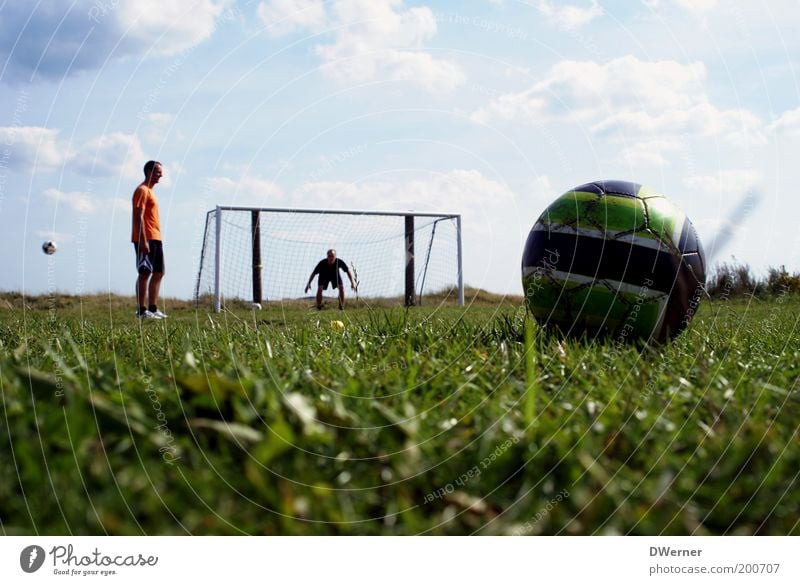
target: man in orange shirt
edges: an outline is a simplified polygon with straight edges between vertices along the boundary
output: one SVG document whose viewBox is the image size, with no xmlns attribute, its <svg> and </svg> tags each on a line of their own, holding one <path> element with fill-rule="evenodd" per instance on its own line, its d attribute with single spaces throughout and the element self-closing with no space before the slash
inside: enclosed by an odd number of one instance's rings
<svg viewBox="0 0 800 585">
<path fill-rule="evenodd" d="M 159 310 L 157 304 L 161 281 L 164 275 L 164 260 L 158 203 L 153 191 L 154 186 L 158 183 L 163 173 L 161 163 L 150 160 L 144 166 L 145 180 L 136 188 L 132 200 L 133 213 L 132 222 L 132 240 L 136 252 L 138 275 L 136 288 L 138 307 L 137 316 L 142 319 L 163 319 L 168 316 Z M 146 293 L 149 297 L 149 305 L 145 305 Z"/>
</svg>

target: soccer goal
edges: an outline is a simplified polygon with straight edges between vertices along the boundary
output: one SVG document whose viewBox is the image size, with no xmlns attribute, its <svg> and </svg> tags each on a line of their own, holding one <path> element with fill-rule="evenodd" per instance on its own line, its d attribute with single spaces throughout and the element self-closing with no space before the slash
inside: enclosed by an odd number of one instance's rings
<svg viewBox="0 0 800 585">
<path fill-rule="evenodd" d="M 345 261 L 355 274 L 360 299 L 378 299 L 410 306 L 450 299 L 464 305 L 461 229 L 461 216 L 457 214 L 308 209 L 264 208 L 218 206 L 207 213 L 204 237 L 195 289 L 195 300 L 212 299 L 214 310 L 218 312 L 227 301 L 236 300 L 257 303 L 314 297 L 316 279 L 309 294 L 304 291 L 308 278 L 318 261 L 324 258 L 328 249 L 335 248 L 338 257 Z M 347 278 L 342 275 L 348 295 L 352 299 Z M 337 294 L 329 289 L 327 295 Z"/>
</svg>

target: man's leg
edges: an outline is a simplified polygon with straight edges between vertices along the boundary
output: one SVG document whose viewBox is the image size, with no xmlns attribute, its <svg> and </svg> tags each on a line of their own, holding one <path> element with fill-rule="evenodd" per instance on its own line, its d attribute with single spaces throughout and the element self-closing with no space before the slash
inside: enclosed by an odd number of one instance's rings
<svg viewBox="0 0 800 585">
<path fill-rule="evenodd" d="M 165 270 L 163 247 L 163 243 L 159 240 L 150 240 L 151 259 L 153 267 L 153 273 L 149 285 L 149 303 L 148 310 L 160 318 L 167 317 L 158 308 L 158 302 L 161 282 L 164 276 Z"/>
<path fill-rule="evenodd" d="M 148 286 L 148 281 L 150 278 L 150 273 L 139 274 L 136 286 L 137 294 L 137 301 L 138 305 L 137 310 L 141 313 L 143 308 L 146 309 L 146 297 Z"/>
<path fill-rule="evenodd" d="M 322 285 L 317 287 L 316 300 L 316 306 L 318 310 L 322 308 L 322 303 L 323 289 Z"/>
<path fill-rule="evenodd" d="M 344 310 L 345 302 L 345 297 L 344 286 L 340 285 L 338 288 L 339 304 L 339 308 L 340 310 Z"/>
<path fill-rule="evenodd" d="M 164 275 L 163 273 L 153 273 L 151 279 L 150 279 L 148 295 L 149 297 L 149 307 L 157 307 L 161 281 Z"/>
</svg>

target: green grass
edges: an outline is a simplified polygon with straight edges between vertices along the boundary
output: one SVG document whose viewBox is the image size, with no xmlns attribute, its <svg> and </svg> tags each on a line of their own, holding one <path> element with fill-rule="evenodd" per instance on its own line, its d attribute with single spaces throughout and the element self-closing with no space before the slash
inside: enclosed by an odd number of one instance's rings
<svg viewBox="0 0 800 585">
<path fill-rule="evenodd" d="M 0 301 L 0 523 L 3 534 L 705 534 L 800 534 L 799 522 L 800 298 L 705 303 L 689 331 L 669 346 L 644 349 L 560 339 L 525 321 L 517 298 L 504 303 L 487 296 L 468 308 L 369 309 L 310 311 L 305 304 L 214 314 L 175 302 L 168 305 L 170 320 L 138 324 L 128 298 L 26 298 L 6 294 Z M 347 322 L 343 333 L 329 327 L 334 318 Z"/>
</svg>

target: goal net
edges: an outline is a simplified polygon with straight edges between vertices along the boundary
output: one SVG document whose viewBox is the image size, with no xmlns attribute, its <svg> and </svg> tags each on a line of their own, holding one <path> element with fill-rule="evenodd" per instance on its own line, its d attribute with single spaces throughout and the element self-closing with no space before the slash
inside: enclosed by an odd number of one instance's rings
<svg viewBox="0 0 800 585">
<path fill-rule="evenodd" d="M 447 299 L 463 304 L 463 287 L 461 251 L 461 217 L 457 214 L 438 214 L 389 212 L 235 207 L 219 207 L 208 212 L 195 289 L 195 300 L 209 299 L 218 312 L 227 301 L 237 300 L 256 303 L 313 297 L 316 292 L 316 277 L 308 294 L 304 288 L 313 269 L 331 247 L 355 273 L 359 299 L 387 300 L 408 306 L 424 304 L 426 298 L 435 303 Z M 353 297 L 346 274 L 341 275 L 349 298 Z M 334 298 L 337 291 L 328 288 L 324 296 Z"/>
</svg>

